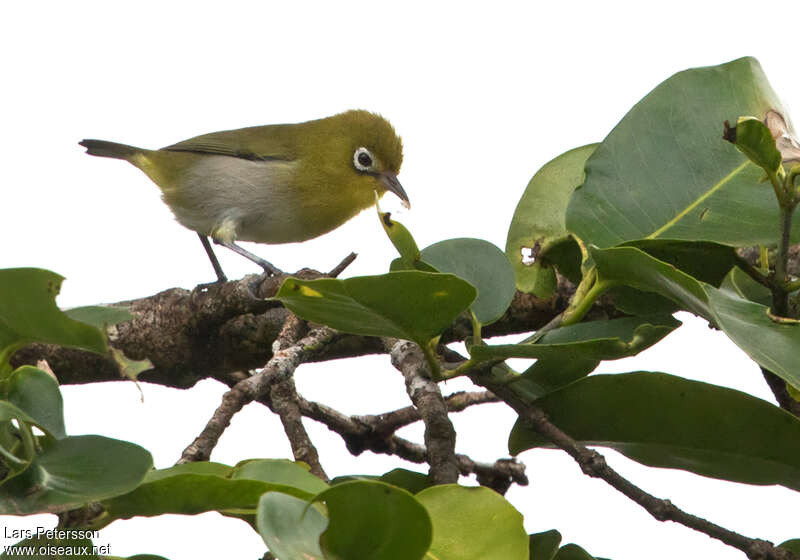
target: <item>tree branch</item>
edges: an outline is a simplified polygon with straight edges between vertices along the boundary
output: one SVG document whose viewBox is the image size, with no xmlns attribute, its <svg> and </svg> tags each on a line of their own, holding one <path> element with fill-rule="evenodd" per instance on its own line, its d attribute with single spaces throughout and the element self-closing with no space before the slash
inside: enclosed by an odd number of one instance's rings
<svg viewBox="0 0 800 560">
<path fill-rule="evenodd" d="M 272 384 L 269 392 L 270 398 L 274 406 L 274 411 L 278 414 L 290 444 L 295 460 L 304 462 L 310 466 L 310 472 L 327 482 L 329 479 L 320 462 L 318 453 L 302 423 L 302 416 L 299 405 L 299 396 L 296 390 L 293 375 L 288 375 Z M 294 314 L 290 314 L 273 348 L 273 352 L 277 353 L 288 348 L 302 336 L 306 327 L 305 323 L 298 318 Z"/>
<path fill-rule="evenodd" d="M 430 469 L 429 475 L 435 484 L 457 483 L 459 475 L 459 471 L 455 453 L 456 432 L 448 416 L 447 408 L 437 383 L 431 380 L 430 370 L 421 350 L 415 343 L 393 339 L 384 339 L 384 346 L 390 353 L 392 365 L 403 374 L 407 392 L 414 406 L 418 409 L 425 426 L 424 437 Z"/>
<path fill-rule="evenodd" d="M 155 368 L 141 374 L 138 380 L 185 389 L 206 378 L 219 378 L 232 372 L 258 369 L 271 358 L 271 348 L 287 317 L 287 311 L 277 302 L 264 300 L 275 295 L 283 278 L 250 275 L 241 279 L 190 291 L 174 288 L 149 297 L 111 304 L 127 308 L 135 317 L 131 320 L 108 328 L 110 344 L 132 359 L 149 359 Z M 12 359 L 12 366 L 33 365 L 42 358 L 48 362 L 62 384 L 71 384 L 122 380 L 117 364 L 108 356 L 45 344 L 31 344 L 18 351 Z M 561 280 L 556 295 L 546 300 L 518 292 L 502 319 L 483 329 L 486 337 L 533 331 L 544 325 L 564 309 L 574 288 L 567 280 Z M 318 361 L 386 352 L 379 338 L 340 334 L 311 360 Z M 462 340 L 473 332 L 468 320 L 460 320 L 443 334 L 442 342 Z M 316 278 L 328 275 L 303 269 L 294 275 L 303 278 Z M 598 305 L 594 316 L 609 312 Z"/>
<path fill-rule="evenodd" d="M 217 409 L 202 432 L 183 452 L 179 463 L 208 460 L 213 449 L 234 415 L 246 405 L 268 392 L 273 383 L 289 378 L 300 363 L 307 360 L 309 356 L 318 350 L 336 334 L 325 326 L 311 331 L 307 336 L 297 342 L 276 351 L 260 372 L 239 382 L 223 396 L 221 405 Z M 278 349 L 283 345 L 277 344 Z"/>
<path fill-rule="evenodd" d="M 306 400 L 298 394 L 298 405 L 303 416 L 319 422 L 342 437 L 349 451 L 356 456 L 366 451 L 382 454 L 395 455 L 405 460 L 420 464 L 428 462 L 428 454 L 425 446 L 411 442 L 393 434 L 393 425 L 397 429 L 395 418 L 414 421 L 420 420 L 420 413 L 414 406 L 383 414 L 362 416 L 348 416 L 324 404 Z M 455 454 L 460 473 L 464 476 L 475 474 L 480 484 L 489 487 L 503 495 L 513 482 L 523 486 L 529 482 L 525 472 L 525 465 L 513 459 L 500 459 L 492 463 L 476 461 L 464 454 Z M 487 392 L 478 393 L 456 393 L 445 398 L 448 408 L 452 412 L 464 410 L 470 405 L 485 402 L 494 402 L 496 397 Z M 232 387 L 241 380 L 240 375 L 233 375 L 221 380 Z M 274 404 L 266 395 L 256 400 L 274 411 Z M 409 409 L 414 411 L 412 420 Z"/>
<path fill-rule="evenodd" d="M 765 540 L 749 538 L 680 509 L 668 500 L 655 497 L 632 483 L 611 468 L 601 454 L 586 447 L 573 439 L 549 421 L 545 413 L 533 403 L 526 403 L 507 386 L 494 382 L 484 372 L 476 372 L 471 376 L 476 383 L 486 387 L 511 406 L 530 427 L 550 442 L 570 455 L 579 465 L 582 471 L 587 475 L 601 479 L 642 507 L 656 519 L 660 521 L 672 521 L 705 534 L 743 552 L 752 560 L 798 560 L 796 555 Z"/>
</svg>

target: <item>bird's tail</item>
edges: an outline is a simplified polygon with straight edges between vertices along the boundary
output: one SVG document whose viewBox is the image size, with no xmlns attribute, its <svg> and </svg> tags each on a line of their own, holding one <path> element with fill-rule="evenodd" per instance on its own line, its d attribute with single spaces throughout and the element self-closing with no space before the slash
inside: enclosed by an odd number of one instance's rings
<svg viewBox="0 0 800 560">
<path fill-rule="evenodd" d="M 107 141 L 92 139 L 85 139 L 78 143 L 87 149 L 86 153 L 95 156 L 129 160 L 137 154 L 143 153 L 141 149 L 133 146 Z"/>
</svg>

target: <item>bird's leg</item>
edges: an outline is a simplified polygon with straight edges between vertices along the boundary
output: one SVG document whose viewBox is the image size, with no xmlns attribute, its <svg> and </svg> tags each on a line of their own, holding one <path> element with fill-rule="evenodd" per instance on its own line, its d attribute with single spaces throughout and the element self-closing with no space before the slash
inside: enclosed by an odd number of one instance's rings
<svg viewBox="0 0 800 560">
<path fill-rule="evenodd" d="M 227 278 L 223 271 L 219 262 L 206 236 L 199 233 L 197 234 L 210 260 L 218 279 L 219 283 L 227 282 Z"/>
<path fill-rule="evenodd" d="M 281 275 L 283 272 L 267 261 L 246 250 L 232 242 L 228 242 L 220 240 L 214 239 L 214 243 L 227 248 L 235 252 L 253 262 L 263 268 L 265 272 L 273 276 Z"/>
</svg>

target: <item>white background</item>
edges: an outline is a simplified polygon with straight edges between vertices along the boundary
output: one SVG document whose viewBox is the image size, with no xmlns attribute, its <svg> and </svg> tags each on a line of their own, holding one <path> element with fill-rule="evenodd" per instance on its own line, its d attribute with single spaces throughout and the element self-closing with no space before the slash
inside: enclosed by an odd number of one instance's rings
<svg viewBox="0 0 800 560">
<path fill-rule="evenodd" d="M 207 131 L 322 117 L 351 108 L 364 108 L 387 115 L 404 139 L 405 159 L 400 178 L 412 200 L 412 211 L 394 214 L 413 231 L 421 247 L 454 236 L 482 237 L 503 248 L 509 220 L 527 180 L 545 162 L 569 148 L 601 140 L 635 102 L 673 72 L 750 55 L 758 56 L 777 92 L 791 108 L 800 100 L 795 32 L 800 10 L 795 2 L 563 2 L 556 9 L 528 3 L 176 2 L 4 2 L 0 8 L 2 209 L 0 267 L 43 266 L 66 276 L 59 302 L 64 307 L 129 299 L 214 279 L 196 235 L 175 223 L 155 187 L 140 172 L 123 162 L 86 157 L 76 142 L 89 136 L 156 148 Z M 619 560 L 690 558 L 741 559 L 744 555 L 683 527 L 658 522 L 603 483 L 583 476 L 572 460 L 556 450 L 524 452 L 531 486 L 510 490 L 508 497 L 523 514 L 529 533 L 555 528 L 594 554 Z M 64 388 L 69 433 L 97 433 L 134 441 L 153 451 L 157 467 L 170 466 L 209 418 L 224 389 L 215 382 L 204 382 L 183 393 L 143 384 L 144 402 L 131 382 Z M 608 452 L 610 463 L 644 488 L 734 530 L 779 542 L 800 535 L 796 514 L 800 499 L 788 489 L 731 484 L 676 471 L 647 469 Z M 213 513 L 195 517 L 166 517 L 117 522 L 102 531 L 98 544 L 110 543 L 112 554 L 158 553 L 171 558 L 256 558 L 264 551 L 260 538 L 244 524 Z M 755 366 L 738 350 L 699 320 L 691 320 L 664 342 L 636 359 L 603 364 L 604 372 L 656 369 L 735 387 L 769 398 Z M 401 378 L 383 356 L 299 368 L 296 382 L 306 398 L 322 400 L 348 413 L 375 413 L 407 405 Z M 347 275 L 385 272 L 393 253 L 372 212 L 365 212 L 339 230 L 301 245 L 249 246 L 287 271 L 307 266 L 328 270 L 352 249 L 361 254 Z M 248 457 L 290 457 L 278 420 L 254 404 L 237 416 L 212 457 L 231 464 Z M 458 450 L 487 462 L 506 455 L 505 440 L 514 417 L 500 404 L 453 415 L 459 435 Z M 311 422 L 307 423 L 329 475 L 385 472 L 400 462 L 369 454 L 351 459 L 338 436 Z M 229 278 L 257 271 L 248 261 L 218 250 Z M 7 529 L 54 524 L 52 517 L 0 519 Z M 416 427 L 402 433 L 420 442 L 421 430 Z M 463 382 L 450 382 L 446 390 L 465 388 Z M 388 209 L 400 208 L 386 197 Z"/>
</svg>

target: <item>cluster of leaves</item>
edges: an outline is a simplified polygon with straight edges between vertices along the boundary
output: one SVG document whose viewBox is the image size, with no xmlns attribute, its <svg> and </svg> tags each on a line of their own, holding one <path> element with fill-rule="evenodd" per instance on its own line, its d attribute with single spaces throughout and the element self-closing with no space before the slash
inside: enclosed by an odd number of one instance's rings
<svg viewBox="0 0 800 560">
<path fill-rule="evenodd" d="M 796 446 L 800 436 L 800 420 L 774 405 L 735 390 L 657 372 L 638 372 L 589 376 L 599 362 L 633 355 L 655 343 L 680 324 L 670 314 L 681 309 L 696 314 L 724 332 L 759 365 L 783 379 L 790 388 L 800 386 L 798 322 L 769 309 L 776 290 L 792 291 L 791 281 L 783 281 L 764 258 L 761 272 L 749 269 L 737 255 L 737 247 L 778 246 L 796 201 L 793 171 L 785 172 L 778 146 L 787 130 L 770 130 L 769 114 L 784 124 L 783 110 L 756 60 L 747 58 L 714 67 L 687 70 L 669 78 L 638 103 L 602 142 L 571 150 L 545 165 L 530 182 L 511 221 L 504 262 L 488 242 L 472 239 L 447 240 L 420 251 L 409 232 L 386 214 L 379 215 L 399 254 L 388 275 L 345 280 L 287 281 L 276 297 L 300 316 L 350 333 L 405 338 L 416 342 L 425 350 L 435 379 L 467 374 L 479 364 L 511 358 L 530 358 L 538 360 L 522 374 L 505 367 L 507 382 L 524 401 L 537 403 L 553 422 L 581 443 L 608 446 L 646 465 L 682 469 L 706 476 L 753 484 L 779 484 L 800 491 L 800 458 Z M 556 328 L 513 344 L 490 346 L 481 341 L 480 326 L 500 316 L 511 299 L 506 279 L 510 263 L 517 289 L 545 298 L 554 294 L 558 274 L 578 284 L 575 296 Z M 440 333 L 463 310 L 470 314 L 474 328 L 469 361 L 454 371 L 442 371 L 433 353 Z M 513 454 L 549 443 L 520 421 L 510 434 L 509 449 Z M 581 323 L 586 312 L 601 294 L 609 294 L 623 318 Z M 721 136 L 723 122 L 736 118 L 738 134 L 726 133 L 726 143 Z M 761 186 L 765 173 L 776 192 Z M 797 228 L 784 233 L 795 240 Z M 760 273 L 761 284 L 750 277 Z"/>
</svg>

